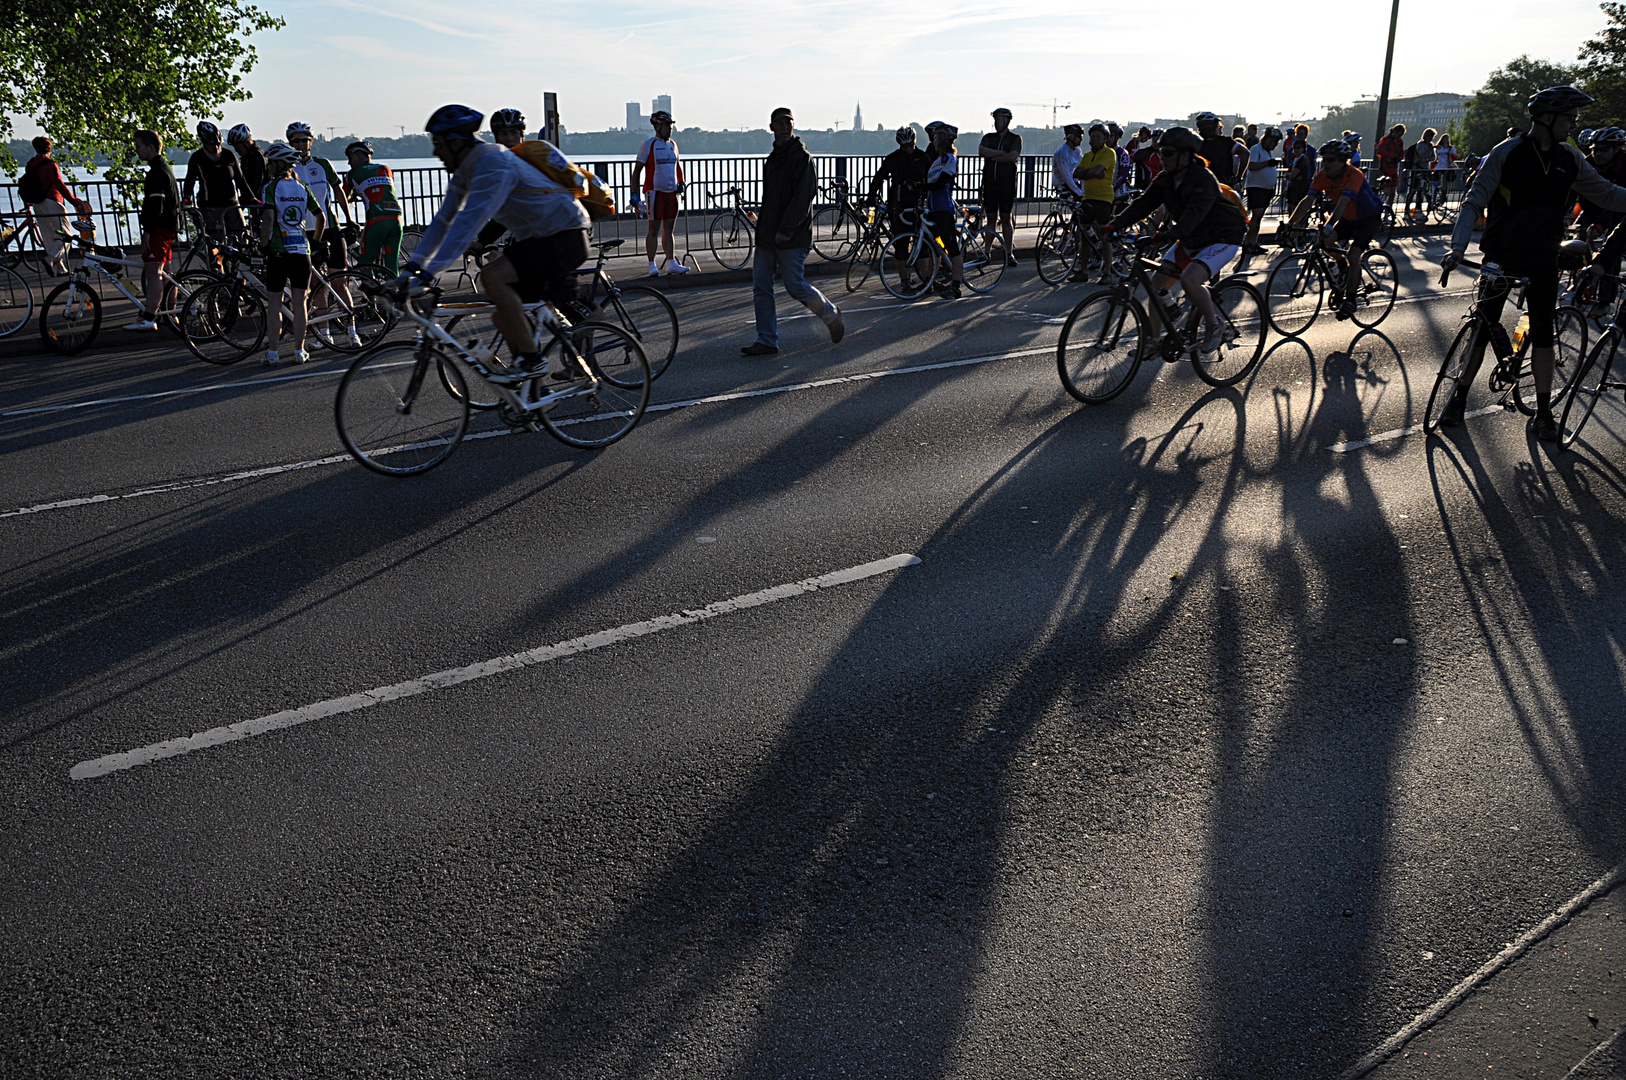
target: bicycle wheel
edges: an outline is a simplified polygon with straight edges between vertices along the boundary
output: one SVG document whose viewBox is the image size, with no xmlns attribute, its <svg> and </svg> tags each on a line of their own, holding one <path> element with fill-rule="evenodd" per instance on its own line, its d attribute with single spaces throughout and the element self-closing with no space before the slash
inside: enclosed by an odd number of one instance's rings
<svg viewBox="0 0 1626 1080">
<path fill-rule="evenodd" d="M 192 296 L 201 290 L 224 280 L 220 274 L 212 270 L 197 268 L 174 276 L 173 302 L 169 312 L 159 317 L 159 323 L 175 335 L 184 337 L 181 320 L 185 306 Z"/>
<path fill-rule="evenodd" d="M 395 314 L 367 292 L 364 286 L 376 283 L 366 274 L 350 270 L 339 270 L 327 276 L 325 283 L 317 283 L 308 296 L 308 326 L 325 346 L 341 353 L 356 354 L 375 347 L 393 326 Z"/>
<path fill-rule="evenodd" d="M 467 430 L 470 414 L 466 386 L 461 394 L 448 392 L 447 387 L 459 388 L 462 375 L 441 350 L 430 344 L 402 343 L 363 355 L 352 363 L 339 384 L 334 406 L 336 426 L 343 445 L 363 466 L 382 475 L 407 476 L 423 473 L 445 461 L 457 447 Z M 439 366 L 438 378 L 428 369 Z"/>
<path fill-rule="evenodd" d="M 1361 273 L 1356 310 L 1352 318 L 1355 323 L 1364 328 L 1372 328 L 1382 322 L 1394 305 L 1397 288 L 1397 272 L 1392 256 L 1383 250 L 1367 249 L 1361 257 Z"/>
<path fill-rule="evenodd" d="M 1193 362 L 1197 376 L 1213 387 L 1233 386 L 1251 372 L 1263 355 L 1268 320 L 1264 298 L 1255 287 L 1236 277 L 1219 283 L 1213 291 L 1213 299 L 1221 317 L 1222 341 L 1217 351 L 1205 354 L 1197 349 Z"/>
<path fill-rule="evenodd" d="M 1480 325 L 1476 320 L 1465 323 L 1454 340 L 1439 370 L 1425 410 L 1423 427 L 1426 433 L 1432 434 L 1438 430 L 1441 418 L 1448 404 L 1463 382 L 1469 358 L 1476 350 L 1476 341 Z"/>
<path fill-rule="evenodd" d="M 33 303 L 31 289 L 22 277 L 10 269 L 0 265 L 0 337 L 5 337 L 18 330 L 28 322 L 32 314 Z"/>
<path fill-rule="evenodd" d="M 265 334 L 265 302 L 260 294 L 239 280 L 229 280 L 212 284 L 196 292 L 188 299 L 179 318 L 183 338 L 189 351 L 200 359 L 218 365 L 234 364 L 255 351 L 263 342 Z"/>
<path fill-rule="evenodd" d="M 1560 420 L 1560 445 L 1567 449 L 1577 440 L 1594 410 L 1599 399 L 1607 390 L 1608 379 L 1620 341 L 1619 330 L 1611 329 L 1596 344 L 1584 364 L 1572 380 L 1571 391 L 1565 401 Z"/>
<path fill-rule="evenodd" d="M 424 229 L 419 226 L 408 226 L 404 228 L 398 251 L 399 261 L 404 265 L 411 257 L 421 240 Z"/>
<path fill-rule="evenodd" d="M 375 262 L 355 261 L 347 268 L 347 272 L 362 276 L 376 283 L 387 283 L 393 280 L 396 275 L 392 274 L 383 266 Z"/>
<path fill-rule="evenodd" d="M 862 226 L 848 209 L 840 204 L 821 207 L 812 219 L 813 248 L 820 257 L 828 261 L 839 262 L 849 257 L 860 236 Z"/>
<path fill-rule="evenodd" d="M 580 448 L 594 448 L 609 445 L 622 437 L 638 423 L 647 407 L 653 378 L 644 351 L 633 336 L 618 326 L 600 322 L 590 322 L 574 328 L 573 343 L 596 377 L 592 385 L 582 381 L 580 392 L 570 392 L 567 386 L 553 389 L 566 395 L 543 410 L 540 417 L 548 432 L 567 445 Z M 576 359 L 566 355 L 557 338 L 551 339 L 547 351 L 552 369 L 577 367 Z"/>
<path fill-rule="evenodd" d="M 1320 258 L 1310 252 L 1298 251 L 1286 255 L 1272 268 L 1266 283 L 1267 310 L 1272 326 L 1284 336 L 1297 337 L 1307 329 L 1319 313 L 1327 290 L 1327 279 Z"/>
<path fill-rule="evenodd" d="M 851 255 L 845 281 L 847 292 L 854 292 L 865 284 L 880 259 L 881 241 L 874 237 L 869 237 L 860 243 Z"/>
<path fill-rule="evenodd" d="M 1145 317 L 1140 307 L 1119 288 L 1093 293 L 1076 305 L 1063 326 L 1057 346 L 1058 371 L 1063 386 L 1072 397 L 1085 404 L 1100 404 L 1112 400 L 1129 386 L 1141 362 L 1145 338 Z"/>
<path fill-rule="evenodd" d="M 1005 244 L 1002 235 L 993 229 L 984 229 L 962 239 L 964 282 L 974 293 L 987 294 L 997 287 L 1004 275 L 1007 261 Z"/>
<path fill-rule="evenodd" d="M 892 240 L 881 253 L 879 274 L 883 285 L 889 293 L 902 300 L 914 300 L 925 294 L 931 287 L 937 271 L 938 249 L 935 243 L 923 239 L 921 233 L 917 232 Z"/>
<path fill-rule="evenodd" d="M 1048 224 L 1040 231 L 1035 247 L 1038 276 L 1046 283 L 1053 286 L 1061 284 L 1071 273 L 1078 256 L 1077 233 L 1069 221 L 1056 220 Z"/>
<path fill-rule="evenodd" d="M 98 292 L 78 279 L 71 279 L 60 284 L 47 295 L 41 307 L 39 324 L 42 343 L 49 351 L 62 355 L 77 354 L 89 346 L 98 334 L 102 316 L 102 305 Z"/>
<path fill-rule="evenodd" d="M 507 367 L 513 367 L 516 360 L 500 334 L 492 324 L 489 312 L 475 312 L 454 317 L 445 326 L 447 333 L 477 354 L 492 354 Z M 456 396 L 466 395 L 472 409 L 486 411 L 497 407 L 503 401 L 494 386 L 456 354 L 442 353 L 447 362 L 441 365 L 442 380 L 448 392 Z M 444 374 L 448 368 L 455 368 L 461 377 L 461 383 Z"/>
<path fill-rule="evenodd" d="M 1555 313 L 1554 368 L 1551 400 L 1556 403 L 1565 395 L 1588 354 L 1590 342 L 1590 322 L 1581 308 L 1573 305 L 1563 305 Z"/>
<path fill-rule="evenodd" d="M 708 244 L 712 253 L 719 263 L 728 269 L 741 269 L 750 261 L 754 242 L 751 225 L 744 215 L 734 211 L 727 211 L 714 217 L 708 227 Z"/>
<path fill-rule="evenodd" d="M 643 284 L 630 284 L 619 288 L 619 296 L 611 293 L 596 319 L 619 324 L 638 340 L 648 361 L 652 378 L 659 378 L 675 356 L 679 338 L 679 322 L 674 306 L 660 290 Z"/>
</svg>

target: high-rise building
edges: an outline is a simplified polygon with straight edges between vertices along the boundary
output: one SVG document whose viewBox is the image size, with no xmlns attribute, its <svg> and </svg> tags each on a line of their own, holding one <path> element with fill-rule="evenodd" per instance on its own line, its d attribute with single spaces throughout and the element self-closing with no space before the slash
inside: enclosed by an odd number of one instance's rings
<svg viewBox="0 0 1626 1080">
<path fill-rule="evenodd" d="M 641 110 L 641 102 L 627 102 L 626 107 L 626 131 L 641 131 L 645 125 Z"/>
<path fill-rule="evenodd" d="M 655 97 L 652 103 L 652 114 L 655 112 L 664 111 L 670 114 L 672 105 L 671 95 L 660 95 Z"/>
<path fill-rule="evenodd" d="M 853 123 L 853 130 L 856 132 L 863 131 L 864 127 L 861 108 L 861 103 L 855 103 L 855 115 Z"/>
</svg>

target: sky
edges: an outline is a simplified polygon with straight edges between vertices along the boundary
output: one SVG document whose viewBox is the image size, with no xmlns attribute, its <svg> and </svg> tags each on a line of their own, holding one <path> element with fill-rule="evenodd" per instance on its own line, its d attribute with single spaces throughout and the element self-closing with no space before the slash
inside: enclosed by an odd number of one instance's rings
<svg viewBox="0 0 1626 1080">
<path fill-rule="evenodd" d="M 693 0 L 621 0 L 522 7 L 504 0 L 259 0 L 288 23 L 280 33 L 256 35 L 261 61 L 246 81 L 255 97 L 227 109 L 227 123 L 246 122 L 260 138 L 274 138 L 293 119 L 341 134 L 390 135 L 418 130 L 434 107 L 453 100 L 489 112 L 515 106 L 539 125 L 543 90 L 556 91 L 566 128 L 586 132 L 624 125 L 626 101 L 639 101 L 646 116 L 656 94 L 670 94 L 678 127 L 761 128 L 774 106 L 789 105 L 803 128 L 851 127 L 855 101 L 862 101 L 866 128 L 937 119 L 982 131 L 992 106 L 1010 105 L 1019 125 L 1048 125 L 1052 98 L 1071 105 L 1061 120 L 1148 120 L 1206 109 L 1266 122 L 1317 115 L 1380 89 L 1390 4 L 1379 0 L 1307 5 L 1300 0 L 1254 0 L 1243 5 L 1187 0 L 1135 5 L 1072 0 Z M 1407 1 L 1401 4 L 1391 95 L 1444 91 L 1472 93 L 1491 70 L 1520 53 L 1568 63 L 1605 20 L 1592 0 L 1478 0 L 1461 5 Z"/>
</svg>

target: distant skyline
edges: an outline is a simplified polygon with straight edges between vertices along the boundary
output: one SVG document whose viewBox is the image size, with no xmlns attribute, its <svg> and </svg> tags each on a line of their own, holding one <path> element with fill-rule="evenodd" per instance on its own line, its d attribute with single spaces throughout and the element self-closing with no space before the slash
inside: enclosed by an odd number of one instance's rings
<svg viewBox="0 0 1626 1080">
<path fill-rule="evenodd" d="M 255 36 L 261 62 L 245 81 L 255 99 L 228 107 L 226 121 L 247 122 L 259 138 L 277 138 L 292 119 L 341 134 L 386 135 L 418 131 L 434 107 L 455 100 L 487 112 L 515 106 L 540 127 L 542 92 L 555 90 L 567 129 L 586 132 L 626 126 L 626 103 L 670 94 L 676 125 L 721 129 L 760 128 L 774 106 L 789 105 L 803 128 L 849 127 L 859 100 L 869 128 L 940 119 L 974 131 L 984 129 L 993 106 L 1009 105 L 1019 126 L 1048 126 L 1051 98 L 1073 105 L 1060 120 L 1108 117 L 1126 121 L 1186 115 L 1203 108 L 1264 122 L 1323 113 L 1327 107 L 1378 93 L 1389 5 L 1376 0 L 1357 9 L 1263 0 L 1244 9 L 1184 0 L 1137 9 L 1046 0 L 908 0 L 880 6 L 856 0 L 759 0 L 751 5 L 705 0 L 674 6 L 633 0 L 527 10 L 496 0 L 465 0 L 454 7 L 425 0 L 267 0 L 266 8 L 288 20 L 283 32 Z M 1391 94 L 1476 91 L 1490 70 L 1519 54 L 1572 63 L 1580 43 L 1603 27 L 1605 17 L 1591 0 L 1535 5 L 1512 0 L 1480 0 L 1466 26 L 1462 7 L 1402 3 Z"/>
</svg>

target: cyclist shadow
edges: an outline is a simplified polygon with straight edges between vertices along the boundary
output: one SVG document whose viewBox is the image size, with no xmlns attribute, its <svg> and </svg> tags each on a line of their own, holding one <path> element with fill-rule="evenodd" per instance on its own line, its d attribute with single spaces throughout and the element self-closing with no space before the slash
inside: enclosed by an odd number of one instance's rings
<svg viewBox="0 0 1626 1080">
<path fill-rule="evenodd" d="M 1131 689 L 1155 650 L 1161 683 L 1228 672 L 1222 697 L 1239 758 L 1254 714 L 1250 688 L 1260 677 L 1241 624 L 1253 600 L 1222 591 L 1210 609 L 1208 579 L 1252 573 L 1232 564 L 1224 524 L 1244 480 L 1245 409 L 1238 391 L 1209 393 L 1157 439 L 1127 437 L 1129 409 L 1073 410 L 1018 450 L 916 549 L 924 565 L 897 575 L 828 662 L 763 762 L 678 852 L 665 859 L 572 954 L 581 958 L 526 1011 L 528 1032 L 504 1056 L 533 1070 L 565 1074 L 664 1075 L 698 1059 L 714 1074 L 773 1076 L 809 1074 L 938 1075 L 970 1044 L 1007 1045 L 1034 1022 L 1059 1022 L 1079 994 L 1076 971 L 1027 970 L 1019 955 L 1063 922 L 1068 938 L 1125 940 L 1146 931 L 1077 880 L 1107 856 L 1105 838 L 1133 834 L 1152 794 L 1114 767 L 1169 713 L 1194 722 L 1176 703 L 1153 704 Z M 1038 802 L 1060 797 L 1082 772 L 1086 803 L 1107 815 L 1094 836 L 1031 826 Z M 1059 490 L 1079 495 L 1072 517 L 1035 530 L 1024 510 Z M 1126 973 L 1109 963 L 1100 984 L 1135 982 L 1140 1004 L 1167 996 L 1165 972 Z M 1140 1005 L 1095 993 L 1090 1007 L 1132 1033 Z M 1081 473 L 1080 454 L 1116 433 L 1123 444 L 1116 460 Z M 1066 780 L 1036 782 L 1035 756 Z M 1248 829 L 1241 804 L 1227 840 Z M 1277 591 L 1295 593 L 1303 576 L 1294 571 Z M 1050 879 L 1030 856 L 1067 870 Z"/>
<path fill-rule="evenodd" d="M 1327 454 L 1327 440 L 1369 434 L 1371 388 L 1384 386 L 1364 350 L 1380 347 L 1366 334 L 1350 348 L 1330 354 L 1320 369 L 1319 389 L 1301 429 L 1291 429 L 1284 420 L 1297 412 L 1278 396 L 1279 457 L 1313 466 L 1321 481 L 1282 483 L 1280 532 L 1259 546 L 1260 563 L 1215 619 L 1216 669 L 1225 673 L 1216 715 L 1215 784 L 1197 926 L 1201 926 L 1199 1075 L 1257 1077 L 1300 1071 L 1327 1075 L 1365 1049 L 1359 1017 L 1381 973 L 1378 932 L 1384 897 L 1381 870 L 1389 856 L 1391 770 L 1399 741 L 1411 724 L 1418 682 L 1408 642 L 1415 639 L 1406 566 L 1361 453 Z M 1259 610 L 1271 612 L 1275 633 L 1261 639 L 1257 619 Z M 1314 355 L 1301 343 L 1310 371 L 1316 370 Z"/>
<path fill-rule="evenodd" d="M 1626 473 L 1591 452 L 1548 452 L 1533 440 L 1530 460 L 1486 459 L 1471 441 L 1430 440 L 1429 467 L 1439 517 L 1483 659 L 1565 818 L 1602 863 L 1614 862 L 1626 846 L 1626 756 L 1621 755 L 1617 706 L 1626 693 L 1618 662 L 1626 641 L 1606 599 L 1620 596 L 1626 543 L 1610 507 L 1626 499 Z"/>
<path fill-rule="evenodd" d="M 591 459 L 573 459 L 539 479 L 521 479 L 519 491 L 495 496 L 490 507 L 463 520 L 470 508 L 465 479 L 449 473 L 420 482 L 411 500 L 398 497 L 399 489 L 355 467 L 290 487 L 279 477 L 203 495 L 9 568 L 8 583 L 0 592 L 0 640 L 11 641 L 0 689 L 8 708 L 0 723 L 0 749 L 14 749 L 48 732 L 92 718 L 127 699 L 136 701 L 188 669 L 207 670 L 246 645 L 299 649 L 303 644 L 277 637 L 300 625 L 321 625 L 323 609 L 339 604 L 383 578 L 465 540 L 505 513 L 563 481 Z M 268 707 L 277 708 L 281 679 L 267 679 Z M 269 485 L 275 493 L 256 498 L 252 488 Z M 240 685 L 235 670 L 218 685 Z M 251 707 L 233 701 L 232 711 Z"/>
</svg>

